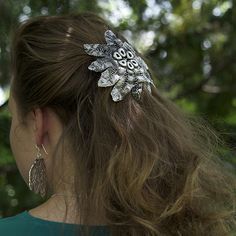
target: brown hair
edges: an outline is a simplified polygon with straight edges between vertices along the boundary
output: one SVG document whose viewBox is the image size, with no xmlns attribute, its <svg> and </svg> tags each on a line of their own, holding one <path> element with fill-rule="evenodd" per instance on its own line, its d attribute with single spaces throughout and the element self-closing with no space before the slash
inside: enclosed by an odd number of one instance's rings
<svg viewBox="0 0 236 236">
<path fill-rule="evenodd" d="M 40 16 L 29 19 L 17 29 L 14 35 L 11 49 L 13 78 L 12 83 L 12 90 L 21 115 L 23 124 L 25 115 L 35 107 L 50 107 L 58 116 L 63 124 L 64 130 L 61 141 L 67 140 L 66 144 L 73 150 L 73 161 L 76 167 L 75 190 L 78 195 L 78 211 L 83 222 L 87 222 L 90 212 L 103 212 L 108 226 L 112 235 L 201 235 L 224 236 L 236 229 L 235 210 L 235 195 L 236 185 L 235 176 L 222 163 L 219 150 L 224 143 L 218 134 L 204 119 L 184 113 L 172 102 L 163 96 L 158 88 L 152 87 L 152 95 L 144 88 L 140 102 L 135 101 L 129 93 L 121 102 L 113 102 L 110 94 L 112 87 L 101 88 L 96 85 L 101 73 L 91 72 L 87 67 L 95 58 L 86 54 L 83 48 L 83 43 L 105 43 L 104 36 L 104 31 L 110 29 L 125 41 L 123 37 L 96 14 L 85 13 L 56 16 Z"/>
</svg>

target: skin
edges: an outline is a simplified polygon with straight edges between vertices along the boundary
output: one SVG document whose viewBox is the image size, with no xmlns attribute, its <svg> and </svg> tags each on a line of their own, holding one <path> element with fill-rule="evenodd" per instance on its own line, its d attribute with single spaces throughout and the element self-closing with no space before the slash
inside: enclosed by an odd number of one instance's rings
<svg viewBox="0 0 236 236">
<path fill-rule="evenodd" d="M 17 166 L 24 180 L 28 184 L 28 175 L 30 167 L 36 157 L 37 150 L 35 146 L 37 144 L 45 161 L 46 169 L 48 173 L 51 169 L 52 165 L 51 160 L 52 155 L 51 155 L 62 132 L 62 125 L 54 112 L 49 109 L 42 109 L 38 108 L 31 111 L 26 118 L 27 126 L 20 124 L 18 109 L 14 98 L 11 92 L 10 94 L 8 106 L 11 117 L 11 126 L 9 138 L 10 138 L 10 143 L 13 155 L 16 161 Z M 65 221 L 67 223 L 76 223 L 75 214 L 73 210 L 75 206 L 75 199 L 72 197 L 66 198 L 62 196 L 57 196 L 50 198 L 42 204 L 28 211 L 32 216 L 47 220 L 53 221 L 62 222 L 65 215 L 65 199 L 69 204 L 69 213 Z M 71 196 L 69 187 L 63 186 L 64 193 Z M 59 185 L 57 193 L 63 193 Z M 46 154 L 41 145 L 43 144 L 48 154 Z"/>
<path fill-rule="evenodd" d="M 17 104 L 10 89 L 10 93 L 8 105 L 9 111 L 11 115 L 11 126 L 9 135 L 11 148 L 14 157 L 19 171 L 28 186 L 28 180 L 29 170 L 36 157 L 37 151 L 35 144 L 39 147 L 46 166 L 47 178 L 48 183 L 52 183 L 48 175 L 53 171 L 53 168 L 56 160 L 52 161 L 52 154 L 62 133 L 63 127 L 57 115 L 49 108 L 36 108 L 29 112 L 25 118 L 26 122 L 26 126 L 22 125 L 19 114 Z M 54 189 L 55 193 L 67 195 L 67 197 L 63 196 L 55 196 L 50 198 L 40 205 L 27 211 L 32 216 L 46 220 L 69 223 L 78 223 L 79 213 L 74 209 L 77 209 L 76 200 L 73 196 L 73 174 L 76 170 L 74 165 L 68 155 L 70 155 L 70 150 L 65 149 L 66 157 L 64 161 L 59 168 L 57 164 L 56 179 L 62 179 L 56 183 L 56 186 L 51 186 L 48 184 L 51 189 Z M 96 214 L 92 212 L 90 212 L 91 218 L 86 222 L 80 221 L 79 224 L 96 225 L 106 225 L 106 221 L 102 212 Z M 47 155 L 42 147 L 42 143 L 46 151 Z M 67 216 L 66 213 L 66 205 L 67 207 Z"/>
</svg>

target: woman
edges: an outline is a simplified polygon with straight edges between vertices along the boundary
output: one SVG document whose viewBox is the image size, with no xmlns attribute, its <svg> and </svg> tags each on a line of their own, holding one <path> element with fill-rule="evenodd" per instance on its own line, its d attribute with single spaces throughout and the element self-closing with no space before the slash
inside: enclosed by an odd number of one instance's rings
<svg viewBox="0 0 236 236">
<path fill-rule="evenodd" d="M 91 13 L 83 13 L 60 16 L 41 16 L 33 18 L 20 26 L 14 35 L 12 43 L 12 75 L 9 107 L 12 117 L 10 140 L 12 150 L 21 174 L 31 190 L 48 198 L 43 204 L 14 216 L 0 220 L 0 232 L 4 235 L 86 235 L 90 229 L 96 235 L 130 235 L 134 236 L 145 235 L 203 235 L 226 236 L 235 230 L 235 197 L 236 181 L 232 173 L 227 172 L 217 155 L 221 143 L 215 132 L 202 121 L 189 116 L 181 111 L 156 88 L 147 65 L 130 44 L 101 18 Z"/>
</svg>

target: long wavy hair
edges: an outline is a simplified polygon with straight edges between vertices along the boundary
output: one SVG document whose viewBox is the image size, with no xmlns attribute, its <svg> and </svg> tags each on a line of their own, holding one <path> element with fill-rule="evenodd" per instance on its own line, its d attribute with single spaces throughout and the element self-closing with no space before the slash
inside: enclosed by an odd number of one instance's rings
<svg viewBox="0 0 236 236">
<path fill-rule="evenodd" d="M 78 224 L 82 222 L 86 226 L 93 213 L 104 219 L 111 235 L 116 236 L 162 235 L 195 236 L 225 236 L 236 231 L 235 207 L 236 203 L 236 182 L 234 173 L 225 167 L 220 150 L 227 145 L 219 133 L 211 127 L 205 119 L 191 115 L 183 111 L 169 99 L 162 95 L 158 88 L 153 86 L 151 94 L 144 88 L 140 102 L 136 102 L 129 93 L 121 102 L 113 102 L 110 94 L 112 87 L 101 88 L 96 85 L 101 74 L 88 70 L 88 65 L 96 59 L 84 52 L 83 43 L 105 43 L 104 34 L 105 30 L 110 29 L 123 40 L 125 40 L 121 35 L 99 16 L 88 12 L 78 14 L 73 13 L 59 16 L 38 16 L 30 19 L 21 24 L 14 32 L 11 45 L 12 79 L 11 83 L 13 95 L 17 103 L 23 125 L 26 125 L 24 117 L 35 107 L 49 107 L 57 114 L 63 126 L 63 132 L 57 147 L 68 146 L 74 155 L 68 156 L 64 155 L 64 160 L 70 158 L 76 170 L 74 178 L 74 190 L 77 195 L 79 217 Z M 52 179 L 58 166 L 62 165 L 58 157 L 54 159 L 55 169 L 52 173 Z"/>
</svg>

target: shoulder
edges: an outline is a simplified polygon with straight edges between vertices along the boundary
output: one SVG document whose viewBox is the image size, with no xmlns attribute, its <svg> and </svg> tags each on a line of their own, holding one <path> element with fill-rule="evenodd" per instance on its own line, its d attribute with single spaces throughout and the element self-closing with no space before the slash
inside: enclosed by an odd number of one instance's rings
<svg viewBox="0 0 236 236">
<path fill-rule="evenodd" d="M 14 235 L 21 236 L 25 235 L 23 236 L 37 235 L 37 231 L 43 232 L 40 230 L 41 226 L 41 225 L 31 221 L 27 218 L 26 211 L 23 212 L 18 214 L 10 217 L 7 217 L 0 219 L 0 235 L 9 236 L 16 236 Z"/>
<path fill-rule="evenodd" d="M 0 235 L 9 236 L 33 236 L 31 235 L 38 236 L 44 235 L 51 236 L 60 235 L 62 232 L 62 235 L 75 235 L 75 229 L 76 229 L 74 224 L 65 224 L 65 228 L 64 228 L 62 223 L 49 221 L 38 218 L 36 218 L 32 216 L 26 211 L 25 211 L 14 216 L 13 216 L 0 219 Z M 110 235 L 104 227 L 95 227 L 93 230 L 93 234 L 100 236 L 101 235 Z"/>
<path fill-rule="evenodd" d="M 26 229 L 27 223 L 24 219 L 24 212 L 23 212 L 14 216 L 8 217 L 7 217 L 0 219 L 0 234 L 3 235 L 16 235 L 16 232 L 20 232 L 17 230 L 22 230 L 22 231 Z M 19 235 L 21 235 L 20 233 Z"/>
</svg>

